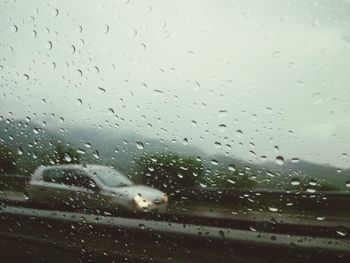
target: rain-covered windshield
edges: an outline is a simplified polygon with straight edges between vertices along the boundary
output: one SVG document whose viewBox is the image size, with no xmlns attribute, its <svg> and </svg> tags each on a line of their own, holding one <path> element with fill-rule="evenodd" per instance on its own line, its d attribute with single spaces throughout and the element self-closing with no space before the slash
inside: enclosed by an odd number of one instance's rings
<svg viewBox="0 0 350 263">
<path fill-rule="evenodd" d="M 107 186 L 112 187 L 117 187 L 128 186 L 133 184 L 130 180 L 123 175 L 117 171 L 111 168 L 107 169 L 97 168 L 95 168 L 90 170 L 93 174 L 95 174 L 101 183 Z"/>
</svg>

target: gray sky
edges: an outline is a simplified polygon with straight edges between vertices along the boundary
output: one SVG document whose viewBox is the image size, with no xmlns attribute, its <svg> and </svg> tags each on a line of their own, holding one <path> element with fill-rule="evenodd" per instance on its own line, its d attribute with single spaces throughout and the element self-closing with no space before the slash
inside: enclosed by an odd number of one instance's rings
<svg viewBox="0 0 350 263">
<path fill-rule="evenodd" d="M 0 66 L 1 85 L 0 112 L 6 118 L 22 118 L 28 116 L 37 121 L 46 120 L 49 127 L 68 127 L 73 124 L 88 127 L 92 125 L 113 126 L 117 123 L 119 130 L 132 130 L 148 136 L 181 141 L 186 137 L 191 145 L 197 146 L 209 153 L 222 152 L 254 161 L 261 161 L 260 156 L 265 155 L 269 161 L 281 154 L 286 159 L 297 158 L 349 168 L 350 128 L 350 1 L 340 0 L 303 1 L 299 0 L 287 1 L 138 1 L 134 0 L 112 1 L 33 1 L 19 0 L 0 2 Z M 61 116 L 66 120 L 63 124 L 58 121 Z M 48 117 L 52 113 L 56 114 L 54 118 Z"/>
</svg>

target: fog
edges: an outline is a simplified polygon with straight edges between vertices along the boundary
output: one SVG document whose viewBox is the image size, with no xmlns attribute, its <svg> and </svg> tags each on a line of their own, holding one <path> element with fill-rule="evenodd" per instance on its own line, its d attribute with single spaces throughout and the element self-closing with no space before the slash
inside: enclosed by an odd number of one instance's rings
<svg viewBox="0 0 350 263">
<path fill-rule="evenodd" d="M 16 1 L 2 1 L 0 5 L 0 71 L 1 81 L 0 114 L 5 118 L 21 119 L 28 116 L 35 121 L 45 121 L 50 129 L 97 125 L 115 127 L 116 131 L 131 130 L 146 136 L 182 142 L 184 138 L 209 153 L 225 153 L 258 162 L 264 156 L 273 161 L 280 154 L 286 159 L 297 158 L 349 168 L 350 98 L 349 82 L 350 78 L 350 1 L 317 1 L 126 1 L 32 1 L 20 0 Z"/>
</svg>

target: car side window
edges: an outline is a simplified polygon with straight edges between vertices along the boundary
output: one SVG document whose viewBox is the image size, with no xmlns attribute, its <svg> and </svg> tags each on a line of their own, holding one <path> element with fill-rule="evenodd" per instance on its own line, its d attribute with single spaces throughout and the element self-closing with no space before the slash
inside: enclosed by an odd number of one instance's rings
<svg viewBox="0 0 350 263">
<path fill-rule="evenodd" d="M 77 170 L 68 170 L 65 172 L 65 176 L 67 179 L 67 183 L 65 183 L 72 186 L 81 187 L 87 189 L 93 190 L 96 189 L 96 185 L 94 181 L 87 176 L 83 171 Z"/>
<path fill-rule="evenodd" d="M 64 176 L 65 174 L 63 170 L 59 169 L 47 169 L 49 170 L 45 170 L 43 174 L 43 178 L 44 182 L 55 183 L 63 183 Z"/>
</svg>

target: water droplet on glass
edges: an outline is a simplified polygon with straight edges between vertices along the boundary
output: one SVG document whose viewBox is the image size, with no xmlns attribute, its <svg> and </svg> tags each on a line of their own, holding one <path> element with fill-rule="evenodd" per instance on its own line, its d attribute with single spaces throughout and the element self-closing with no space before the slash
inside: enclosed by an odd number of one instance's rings
<svg viewBox="0 0 350 263">
<path fill-rule="evenodd" d="M 336 233 L 340 236 L 343 237 L 347 236 L 348 234 L 347 230 L 343 227 L 339 226 L 341 227 L 337 227 Z"/>
<path fill-rule="evenodd" d="M 15 33 L 18 32 L 18 28 L 17 25 L 14 24 L 13 26 L 12 24 L 11 31 Z"/>
<path fill-rule="evenodd" d="M 350 188 L 350 181 L 347 181 L 345 184 L 345 186 Z"/>
<path fill-rule="evenodd" d="M 66 153 L 64 157 L 65 161 L 70 162 L 72 161 L 72 158 L 67 154 Z"/>
<path fill-rule="evenodd" d="M 52 16 L 57 17 L 59 15 L 59 11 L 56 7 L 52 12 Z"/>
<path fill-rule="evenodd" d="M 212 159 L 211 162 L 211 164 L 216 165 L 218 165 L 218 161 L 214 159 Z"/>
<path fill-rule="evenodd" d="M 188 140 L 189 139 L 185 138 L 184 137 L 183 142 L 184 145 L 188 145 Z"/>
<path fill-rule="evenodd" d="M 141 149 L 140 150 L 144 149 L 144 145 L 141 141 L 137 141 L 136 144 L 137 149 Z"/>
<path fill-rule="evenodd" d="M 91 148 L 91 144 L 89 143 L 85 143 L 85 147 L 87 148 Z"/>
<path fill-rule="evenodd" d="M 51 41 L 48 41 L 46 44 L 46 48 L 50 50 L 52 49 L 53 45 Z"/>
<path fill-rule="evenodd" d="M 82 70 L 79 69 L 76 71 L 77 75 L 77 76 L 82 77 L 83 75 L 83 74 Z"/>
<path fill-rule="evenodd" d="M 78 98 L 77 101 L 78 106 L 82 105 L 82 99 Z"/>
<path fill-rule="evenodd" d="M 300 185 L 300 179 L 298 178 L 295 178 L 291 179 L 291 185 L 298 186 L 296 185 Z"/>
<path fill-rule="evenodd" d="M 276 159 L 275 158 L 277 164 L 279 165 L 283 165 L 284 164 L 284 160 L 283 156 L 277 156 Z"/>
<path fill-rule="evenodd" d="M 268 207 L 269 211 L 273 212 L 277 212 L 278 210 L 278 208 L 272 207 Z"/>
<path fill-rule="evenodd" d="M 76 49 L 74 45 L 71 45 L 70 48 L 70 53 L 73 54 L 76 52 Z"/>
<path fill-rule="evenodd" d="M 140 45 L 142 50 L 145 50 L 147 48 L 146 44 L 142 43 Z"/>
<path fill-rule="evenodd" d="M 226 130 L 227 126 L 224 124 L 220 124 L 219 126 L 219 130 L 220 132 L 224 132 Z"/>
<path fill-rule="evenodd" d="M 243 131 L 241 130 L 236 130 L 236 136 L 238 137 L 242 137 L 243 133 Z"/>
<path fill-rule="evenodd" d="M 280 51 L 277 50 L 273 52 L 272 55 L 275 59 L 276 58 L 280 56 Z"/>
<path fill-rule="evenodd" d="M 107 92 L 106 91 L 104 88 L 100 87 L 98 87 L 98 90 L 103 92 Z"/>
<path fill-rule="evenodd" d="M 199 183 L 202 188 L 206 188 L 207 187 L 207 183 L 203 181 L 202 181 Z"/>
<path fill-rule="evenodd" d="M 114 111 L 113 108 L 108 108 L 108 114 L 109 116 L 113 116 L 114 115 Z"/>
<path fill-rule="evenodd" d="M 99 159 L 100 157 L 99 152 L 98 151 L 94 151 L 93 156 L 95 157 L 93 158 Z"/>
<path fill-rule="evenodd" d="M 228 166 L 228 170 L 229 170 L 233 172 L 237 171 L 236 170 L 235 166 L 231 164 L 231 165 Z"/>
<path fill-rule="evenodd" d="M 107 34 L 108 33 L 110 29 L 109 25 L 105 24 L 107 25 L 104 25 L 104 30 L 103 28 L 104 32 L 105 33 Z"/>
<path fill-rule="evenodd" d="M 291 162 L 294 163 L 299 163 L 300 162 L 299 158 L 292 158 Z"/>
<path fill-rule="evenodd" d="M 23 154 L 23 150 L 20 146 L 17 151 L 18 155 L 22 155 Z"/>
</svg>

